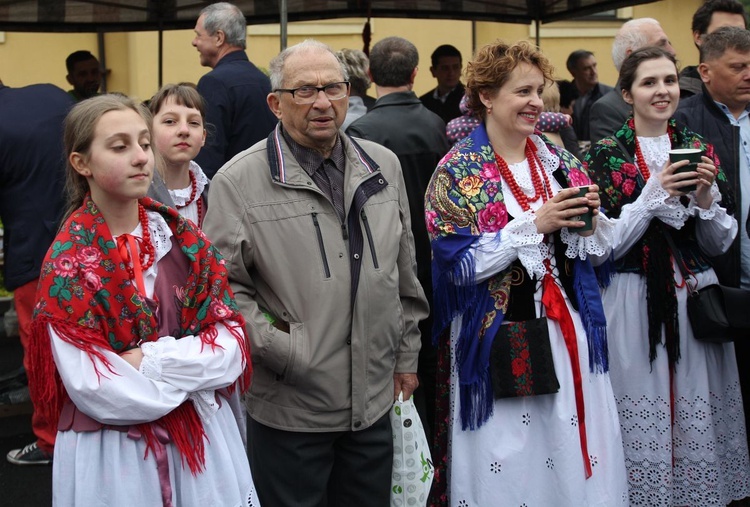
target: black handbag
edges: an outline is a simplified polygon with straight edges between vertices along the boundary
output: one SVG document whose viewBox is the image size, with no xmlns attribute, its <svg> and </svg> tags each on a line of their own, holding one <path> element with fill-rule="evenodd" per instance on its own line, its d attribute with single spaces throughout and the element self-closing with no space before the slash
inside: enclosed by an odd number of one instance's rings
<svg viewBox="0 0 750 507">
<path fill-rule="evenodd" d="M 746 339 L 750 332 L 750 291 L 743 289 L 714 284 L 699 289 L 695 288 L 695 283 L 691 280 L 692 274 L 687 268 L 681 255 L 668 231 L 664 231 L 667 242 L 679 266 L 689 292 L 687 300 L 687 313 L 694 336 L 700 341 L 715 343 L 723 343 Z"/>
<path fill-rule="evenodd" d="M 558 393 L 560 386 L 555 372 L 546 317 L 502 324 L 493 341 L 490 354 L 490 370 L 494 399 Z"/>
</svg>

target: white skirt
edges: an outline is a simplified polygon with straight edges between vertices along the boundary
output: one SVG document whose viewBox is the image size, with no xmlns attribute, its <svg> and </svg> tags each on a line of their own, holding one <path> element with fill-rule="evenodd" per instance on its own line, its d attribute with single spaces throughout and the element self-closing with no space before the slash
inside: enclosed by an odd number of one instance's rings
<svg viewBox="0 0 750 507">
<path fill-rule="evenodd" d="M 109 507 L 156 506 L 162 504 L 161 491 L 154 455 L 151 451 L 145 459 L 146 440 L 131 440 L 124 431 L 102 430 L 91 432 L 64 431 L 57 434 L 53 464 L 53 505 L 61 507 Z M 237 422 L 228 403 L 222 403 L 221 408 L 204 426 L 207 438 L 205 445 L 205 469 L 195 477 L 187 466 L 182 466 L 179 452 L 171 443 L 166 446 L 169 462 L 169 474 L 172 490 L 172 502 L 175 507 L 258 507 L 260 503 L 256 494 L 245 450 L 238 428 Z"/>
<path fill-rule="evenodd" d="M 452 438 L 449 449 L 449 504 L 454 507 L 551 507 L 628 506 L 626 473 L 616 406 L 608 374 L 593 374 L 589 371 L 587 339 L 578 314 L 567 304 L 576 327 L 585 409 L 587 444 L 593 475 L 586 480 L 580 441 L 572 370 L 568 352 L 558 323 L 548 320 L 554 366 L 561 389 L 556 394 L 495 400 L 492 417 L 476 431 L 462 431 L 455 364 L 452 364 L 451 382 Z M 452 357 L 455 357 L 455 342 L 462 322 L 460 318 L 452 323 L 451 332 Z"/>
<path fill-rule="evenodd" d="M 616 275 L 602 296 L 609 327 L 610 373 L 619 411 L 629 482 L 631 506 L 724 506 L 733 501 L 750 496 L 750 469 L 743 407 L 733 344 L 710 344 L 697 341 L 693 336 L 687 317 L 685 288 L 677 288 L 680 343 L 680 356 L 671 379 L 666 348 L 657 344 L 657 358 L 650 364 L 649 356 L 646 278 L 637 274 L 624 273 Z M 699 287 L 718 282 L 715 273 L 711 270 L 697 274 Z"/>
</svg>

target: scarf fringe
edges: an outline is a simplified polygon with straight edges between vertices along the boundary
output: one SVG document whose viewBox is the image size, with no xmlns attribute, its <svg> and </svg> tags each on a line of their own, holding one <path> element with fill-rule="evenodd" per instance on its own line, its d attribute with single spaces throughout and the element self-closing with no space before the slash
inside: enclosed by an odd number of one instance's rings
<svg viewBox="0 0 750 507">
<path fill-rule="evenodd" d="M 29 353 L 28 383 L 30 394 L 35 410 L 46 420 L 50 421 L 50 427 L 57 428 L 61 411 L 64 403 L 68 397 L 54 362 L 48 326 L 52 327 L 57 335 L 65 342 L 71 344 L 84 351 L 91 360 L 98 378 L 107 377 L 106 373 L 100 369 L 99 364 L 103 365 L 109 373 L 116 375 L 109 362 L 97 347 L 105 348 L 109 346 L 108 342 L 97 332 L 88 328 L 84 328 L 72 321 L 67 321 L 41 316 L 32 321 L 28 355 Z"/>
<path fill-rule="evenodd" d="M 612 254 L 605 262 L 598 266 L 593 269 L 595 273 L 599 287 L 603 289 L 609 287 L 616 273 L 615 264 Z"/>
<path fill-rule="evenodd" d="M 462 430 L 475 430 L 482 426 L 492 415 L 494 407 L 494 398 L 492 394 L 492 390 L 491 377 L 489 369 L 489 364 L 479 375 L 477 381 L 466 384 L 460 383 L 460 413 Z"/>
<path fill-rule="evenodd" d="M 454 319 L 463 314 L 466 309 L 472 307 L 477 301 L 481 292 L 475 281 L 475 259 L 467 248 L 454 265 L 442 270 L 435 258 L 432 263 L 433 285 L 433 325 L 432 336 L 433 344 L 437 346 L 439 337 L 442 331 L 448 327 Z"/>
<path fill-rule="evenodd" d="M 592 373 L 605 373 L 609 371 L 608 356 L 607 325 L 598 285 L 593 283 L 594 271 L 589 262 L 581 259 L 575 259 L 573 283 L 579 310 L 579 314 L 587 336 L 588 346 L 589 368 Z"/>
</svg>

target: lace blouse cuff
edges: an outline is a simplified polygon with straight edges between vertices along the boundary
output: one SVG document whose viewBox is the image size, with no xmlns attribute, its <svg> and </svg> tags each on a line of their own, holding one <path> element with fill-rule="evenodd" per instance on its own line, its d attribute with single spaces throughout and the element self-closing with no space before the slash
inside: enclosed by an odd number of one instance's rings
<svg viewBox="0 0 750 507">
<path fill-rule="evenodd" d="M 193 404 L 199 416 L 204 423 L 211 419 L 216 413 L 220 407 L 216 399 L 215 391 L 211 390 L 203 390 L 191 393 L 188 398 Z"/>
<path fill-rule="evenodd" d="M 720 205 L 721 195 L 715 182 L 711 189 L 712 205 L 707 209 L 703 209 L 698 205 L 694 194 L 689 194 L 689 202 L 687 208 L 687 212 L 689 216 L 697 216 L 702 220 L 713 220 L 717 213 L 722 209 Z"/>
<path fill-rule="evenodd" d="M 161 349 L 158 345 L 158 342 L 148 342 L 146 343 L 142 343 L 140 347 L 143 354 L 143 356 L 140 367 L 140 372 L 146 377 L 155 381 L 162 381 L 162 366 Z"/>
<path fill-rule="evenodd" d="M 504 237 L 511 243 L 518 253 L 518 258 L 530 274 L 535 275 L 541 278 L 546 271 L 543 260 L 544 256 L 542 250 L 544 235 L 537 232 L 535 221 L 536 215 L 531 211 L 527 211 L 509 222 L 503 230 Z"/>
<path fill-rule="evenodd" d="M 687 209 L 681 204 L 679 197 L 670 195 L 661 185 L 657 177 L 654 176 L 648 180 L 644 187 L 641 195 L 637 201 L 641 203 L 647 212 L 654 217 L 658 218 L 663 222 L 675 228 L 681 228 L 688 217 Z"/>
<path fill-rule="evenodd" d="M 600 212 L 597 216 L 597 225 L 595 233 L 589 237 L 584 237 L 570 230 L 566 227 L 561 229 L 561 239 L 567 246 L 565 254 L 567 258 L 574 259 L 578 257 L 583 260 L 589 256 L 602 257 L 608 256 L 614 241 L 614 222 Z"/>
</svg>

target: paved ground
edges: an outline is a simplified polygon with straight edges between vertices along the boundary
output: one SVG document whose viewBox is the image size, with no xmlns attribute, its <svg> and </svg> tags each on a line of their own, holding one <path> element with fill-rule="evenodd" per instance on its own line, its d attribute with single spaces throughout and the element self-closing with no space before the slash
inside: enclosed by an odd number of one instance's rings
<svg viewBox="0 0 750 507">
<path fill-rule="evenodd" d="M 31 406 L 29 402 L 17 405 L 0 405 L 0 505 L 11 507 L 48 507 L 52 505 L 52 466 L 18 466 L 10 464 L 5 457 L 9 450 L 22 447 L 34 441 L 34 437 L 31 428 Z M 17 370 L 22 364 L 22 350 L 18 337 L 10 338 L 0 331 L 0 377 L 7 372 Z M 0 319 L 0 330 L 4 328 Z"/>
</svg>

